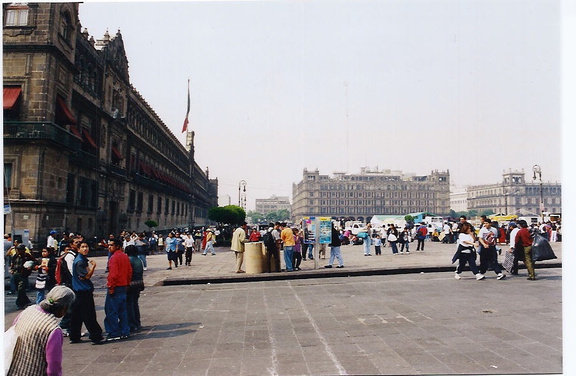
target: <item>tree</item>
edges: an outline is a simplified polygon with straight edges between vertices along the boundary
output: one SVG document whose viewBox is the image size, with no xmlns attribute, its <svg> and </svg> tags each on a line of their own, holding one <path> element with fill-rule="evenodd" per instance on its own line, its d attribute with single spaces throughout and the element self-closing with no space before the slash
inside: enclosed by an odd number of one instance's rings
<svg viewBox="0 0 576 376">
<path fill-rule="evenodd" d="M 208 214 L 208 218 L 219 223 L 224 224 L 237 225 L 245 221 L 246 215 L 245 211 L 241 207 L 234 205 L 229 205 L 224 207 L 213 207 L 209 209 Z"/>
<path fill-rule="evenodd" d="M 150 231 L 153 228 L 158 226 L 158 223 L 156 221 L 149 219 L 143 223 L 149 228 Z"/>
<path fill-rule="evenodd" d="M 406 215 L 404 218 L 406 222 L 414 222 L 414 217 L 410 215 Z"/>
<path fill-rule="evenodd" d="M 258 223 L 265 222 L 265 216 L 261 213 L 254 211 L 250 211 L 247 213 L 247 217 L 251 218 L 251 219 L 253 223 Z"/>
</svg>

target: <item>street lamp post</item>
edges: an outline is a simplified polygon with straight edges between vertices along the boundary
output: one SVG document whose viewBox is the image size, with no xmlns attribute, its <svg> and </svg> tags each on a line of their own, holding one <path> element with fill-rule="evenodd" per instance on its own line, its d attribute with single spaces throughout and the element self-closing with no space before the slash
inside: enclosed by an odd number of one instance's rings
<svg viewBox="0 0 576 376">
<path fill-rule="evenodd" d="M 540 166 L 538 165 L 534 165 L 533 168 L 533 180 L 536 180 L 538 177 L 540 188 L 540 209 L 541 223 L 545 222 L 544 221 L 544 205 L 543 196 L 542 175 L 542 171 Z"/>
<path fill-rule="evenodd" d="M 244 209 L 246 208 L 246 187 L 247 183 L 244 179 L 239 182 L 238 195 L 238 206 Z M 242 194 L 242 190 L 243 188 L 243 192 Z"/>
</svg>

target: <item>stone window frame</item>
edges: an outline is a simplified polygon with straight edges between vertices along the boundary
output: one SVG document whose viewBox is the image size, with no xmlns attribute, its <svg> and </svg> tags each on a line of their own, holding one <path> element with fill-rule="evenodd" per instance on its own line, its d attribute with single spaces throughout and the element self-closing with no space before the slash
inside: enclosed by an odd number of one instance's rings
<svg viewBox="0 0 576 376">
<path fill-rule="evenodd" d="M 26 3 L 21 3 L 13 2 L 5 6 L 4 13 L 4 27 L 17 28 L 27 27 L 30 26 L 30 21 L 32 14 L 30 6 Z M 25 16 L 25 23 L 24 21 Z"/>
</svg>

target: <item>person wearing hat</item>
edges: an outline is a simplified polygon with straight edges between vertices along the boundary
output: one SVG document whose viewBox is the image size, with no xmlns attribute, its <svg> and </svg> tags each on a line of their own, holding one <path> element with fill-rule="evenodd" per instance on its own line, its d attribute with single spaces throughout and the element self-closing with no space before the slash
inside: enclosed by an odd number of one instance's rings
<svg viewBox="0 0 576 376">
<path fill-rule="evenodd" d="M 66 286 L 55 286 L 38 305 L 30 306 L 15 319 L 13 326 L 18 339 L 14 349 L 11 364 L 7 365 L 8 369 L 7 375 L 11 376 L 28 375 L 62 375 L 62 354 L 63 334 L 59 324 L 59 318 L 63 316 L 76 297 L 74 292 Z"/>
<path fill-rule="evenodd" d="M 213 230 L 208 228 L 207 232 L 206 237 L 206 245 L 203 254 L 205 257 L 209 250 L 210 251 L 212 256 L 216 255 L 213 245 L 216 239 L 216 237 Z"/>
<path fill-rule="evenodd" d="M 52 230 L 47 238 L 47 246 L 46 246 L 50 252 L 54 252 L 57 248 L 58 244 L 56 239 L 55 237 L 58 231 Z"/>
<path fill-rule="evenodd" d="M 14 282 L 17 289 L 17 295 L 16 304 L 19 309 L 23 309 L 31 303 L 30 299 L 26 296 L 26 290 L 28 283 L 28 277 L 31 274 L 32 268 L 36 261 L 32 255 L 26 252 L 27 248 L 23 244 L 19 244 L 16 248 L 16 252 L 11 261 L 10 272 L 14 278 Z M 30 262 L 32 263 L 32 267 L 30 267 Z"/>
</svg>

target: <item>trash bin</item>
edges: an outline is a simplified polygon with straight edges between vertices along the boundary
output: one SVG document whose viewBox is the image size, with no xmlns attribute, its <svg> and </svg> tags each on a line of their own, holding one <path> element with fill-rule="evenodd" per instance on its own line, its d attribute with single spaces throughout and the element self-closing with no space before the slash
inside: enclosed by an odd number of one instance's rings
<svg viewBox="0 0 576 376">
<path fill-rule="evenodd" d="M 244 257 L 246 269 L 246 274 L 259 274 L 264 272 L 265 268 L 265 264 L 267 260 L 265 256 L 265 248 L 262 242 L 250 242 L 245 244 L 245 248 Z"/>
</svg>

